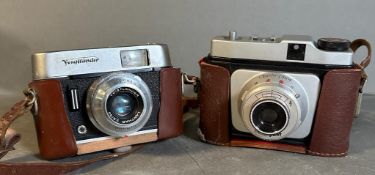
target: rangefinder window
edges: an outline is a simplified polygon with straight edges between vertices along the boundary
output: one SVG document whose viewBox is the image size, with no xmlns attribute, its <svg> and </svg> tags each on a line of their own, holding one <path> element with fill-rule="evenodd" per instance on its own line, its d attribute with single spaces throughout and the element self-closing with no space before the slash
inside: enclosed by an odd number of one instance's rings
<svg viewBox="0 0 375 175">
<path fill-rule="evenodd" d="M 120 55 L 122 67 L 126 68 L 128 67 L 145 66 L 149 66 L 148 53 L 146 49 L 140 49 L 138 50 L 124 50 L 120 51 Z"/>
</svg>

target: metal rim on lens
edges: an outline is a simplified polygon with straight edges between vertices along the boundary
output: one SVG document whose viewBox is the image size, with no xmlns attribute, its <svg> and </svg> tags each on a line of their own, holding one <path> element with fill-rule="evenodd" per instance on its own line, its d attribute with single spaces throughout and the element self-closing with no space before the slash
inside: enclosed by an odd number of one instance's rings
<svg viewBox="0 0 375 175">
<path fill-rule="evenodd" d="M 257 131 L 262 133 L 266 135 L 274 135 L 278 133 L 279 133 L 285 129 L 289 122 L 289 113 L 285 107 L 285 105 L 275 100 L 262 100 L 255 103 L 255 105 L 251 108 L 250 117 L 250 121 L 252 125 Z M 286 117 L 286 121 L 281 129 L 278 130 L 270 133 L 269 132 L 265 132 L 260 129 L 254 122 L 253 118 L 254 114 L 254 110 L 260 105 L 268 102 L 273 103 L 274 103 L 278 105 L 282 108 L 284 112 Z"/>
<path fill-rule="evenodd" d="M 246 127 L 250 133 L 257 137 L 261 139 L 270 141 L 283 139 L 293 132 L 297 126 L 301 123 L 301 110 L 298 104 L 298 100 L 294 97 L 292 93 L 286 91 L 279 87 L 271 86 L 262 86 L 264 87 L 259 87 L 252 90 L 244 93 L 242 99 L 242 104 L 240 110 L 242 113 L 242 119 Z M 280 104 L 284 107 L 287 112 L 287 124 L 283 129 L 276 133 L 266 133 L 256 128 L 254 124 L 249 117 L 255 106 L 257 104 L 262 101 L 269 101 L 276 102 Z M 271 92 L 280 95 L 284 96 L 292 105 L 287 105 L 284 101 L 273 96 L 265 96 Z"/>
<path fill-rule="evenodd" d="M 106 75 L 100 78 L 93 83 L 89 89 L 87 94 L 86 105 L 88 115 L 90 120 L 93 124 L 96 127 L 102 132 L 112 136 L 121 137 L 135 132 L 139 130 L 146 124 L 148 120 L 151 115 L 152 107 L 152 98 L 150 90 L 147 85 L 140 77 L 130 73 L 121 72 L 119 73 L 114 73 Z M 141 97 L 143 101 L 143 108 L 142 112 L 137 120 L 129 124 L 120 124 L 116 122 L 109 118 L 107 111 L 107 102 L 111 93 L 120 88 L 129 88 L 135 90 Z"/>
</svg>

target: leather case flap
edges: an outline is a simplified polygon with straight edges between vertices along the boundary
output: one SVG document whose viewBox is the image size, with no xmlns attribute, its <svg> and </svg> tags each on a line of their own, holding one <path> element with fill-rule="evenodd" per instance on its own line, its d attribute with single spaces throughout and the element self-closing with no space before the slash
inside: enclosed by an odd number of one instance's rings
<svg viewBox="0 0 375 175">
<path fill-rule="evenodd" d="M 160 72 L 160 83 L 161 103 L 159 115 L 158 138 L 160 139 L 164 139 L 168 138 L 175 137 L 181 134 L 183 129 L 182 110 L 182 103 L 181 99 L 182 97 L 181 78 L 181 74 L 180 69 L 172 68 L 163 68 Z"/>
<path fill-rule="evenodd" d="M 357 69 L 337 69 L 329 71 L 325 76 L 322 85 L 317 109 L 314 120 L 314 125 L 312 129 L 312 137 L 308 152 L 313 155 L 324 156 L 343 156 L 347 154 L 349 143 L 349 137 L 357 100 L 361 77 L 361 69 Z"/>
<path fill-rule="evenodd" d="M 229 88 L 230 74 L 228 70 L 222 67 L 206 63 L 202 61 L 200 62 L 201 70 L 201 86 L 199 97 L 200 95 L 200 126 L 199 126 L 205 140 L 212 143 L 219 144 L 229 144 Z"/>
<path fill-rule="evenodd" d="M 28 85 L 35 90 L 37 95 L 38 113 L 35 117 L 34 115 L 37 132 L 38 142 L 41 156 L 45 159 L 56 159 L 76 155 L 77 151 L 77 148 L 74 136 L 65 110 L 63 96 L 61 86 L 59 80 L 41 80 L 37 81 L 33 81 Z"/>
</svg>

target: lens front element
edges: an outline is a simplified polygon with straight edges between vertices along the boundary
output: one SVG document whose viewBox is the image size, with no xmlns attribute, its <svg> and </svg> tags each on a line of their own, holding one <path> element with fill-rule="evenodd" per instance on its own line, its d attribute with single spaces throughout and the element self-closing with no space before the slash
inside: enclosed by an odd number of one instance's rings
<svg viewBox="0 0 375 175">
<path fill-rule="evenodd" d="M 263 132 L 269 134 L 274 134 L 279 132 L 283 130 L 287 124 L 288 120 L 287 115 L 288 117 L 288 115 L 284 107 L 280 104 L 275 101 L 263 101 L 257 104 L 256 104 L 251 113 L 250 116 L 251 123 L 261 132 Z"/>
<path fill-rule="evenodd" d="M 134 98 L 129 96 L 129 95 L 124 94 L 126 95 L 120 96 L 116 96 L 112 102 L 110 104 L 110 109 L 109 113 L 115 114 L 116 116 L 123 117 L 127 115 L 133 111 L 134 105 Z"/>
<path fill-rule="evenodd" d="M 124 87 L 123 87 L 116 89 L 114 92 L 109 95 L 107 102 L 107 114 L 110 118 L 110 119 L 119 124 L 129 124 L 137 120 L 142 112 L 143 110 L 143 101 L 141 95 L 136 91 L 130 88 Z"/>
</svg>

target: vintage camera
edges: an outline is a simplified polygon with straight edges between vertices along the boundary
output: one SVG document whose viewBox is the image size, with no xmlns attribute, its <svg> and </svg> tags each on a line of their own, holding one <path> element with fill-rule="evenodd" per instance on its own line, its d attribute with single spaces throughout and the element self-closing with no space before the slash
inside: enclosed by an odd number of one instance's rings
<svg viewBox="0 0 375 175">
<path fill-rule="evenodd" d="M 349 143 L 349 136 L 363 73 L 361 68 L 353 62 L 353 52 L 350 47 L 352 43 L 346 39 L 330 38 L 321 38 L 315 43 L 310 36 L 289 35 L 278 38 L 274 37 L 265 38 L 255 37 L 237 37 L 235 32 L 230 32 L 229 36 L 220 36 L 213 39 L 210 55 L 200 60 L 201 72 L 200 107 L 201 113 L 199 134 L 204 141 L 215 144 L 233 146 L 252 147 L 288 151 L 323 156 L 343 156 L 347 154 Z"/>
<path fill-rule="evenodd" d="M 167 45 L 157 44 L 150 44 L 137 46 L 64 51 L 34 54 L 32 58 L 33 72 L 33 80 L 29 86 L 37 93 L 37 103 L 34 108 L 34 114 L 40 151 L 42 157 L 46 159 L 54 159 L 116 148 L 159 140 L 177 136 L 182 132 L 181 81 L 181 74 L 179 69 L 172 67 L 168 51 Z"/>
</svg>

